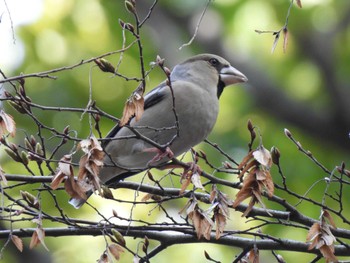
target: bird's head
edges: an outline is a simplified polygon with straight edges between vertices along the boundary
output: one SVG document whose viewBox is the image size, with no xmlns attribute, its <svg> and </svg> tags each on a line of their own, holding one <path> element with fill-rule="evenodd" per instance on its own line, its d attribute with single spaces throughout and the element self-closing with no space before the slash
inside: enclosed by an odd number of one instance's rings
<svg viewBox="0 0 350 263">
<path fill-rule="evenodd" d="M 204 82 L 210 83 L 211 80 L 215 80 L 217 87 L 217 95 L 219 98 L 225 87 L 231 85 L 248 81 L 248 78 L 242 73 L 231 65 L 228 61 L 221 57 L 213 54 L 200 54 L 190 58 L 173 69 L 175 70 L 174 75 L 181 75 L 183 78 L 185 74 L 190 78 L 196 78 L 200 79 Z"/>
</svg>

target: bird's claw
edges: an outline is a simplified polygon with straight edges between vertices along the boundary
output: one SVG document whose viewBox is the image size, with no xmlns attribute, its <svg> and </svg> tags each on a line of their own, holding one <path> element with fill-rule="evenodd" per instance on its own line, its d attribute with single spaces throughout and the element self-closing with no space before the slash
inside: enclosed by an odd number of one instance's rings
<svg viewBox="0 0 350 263">
<path fill-rule="evenodd" d="M 149 166 L 161 160 L 166 157 L 167 157 L 170 159 L 172 159 L 174 156 L 174 154 L 169 147 L 166 147 L 164 151 L 163 151 L 159 149 L 154 147 L 155 148 L 147 148 L 142 151 L 147 152 L 153 152 L 157 154 L 147 163 L 147 166 Z"/>
</svg>

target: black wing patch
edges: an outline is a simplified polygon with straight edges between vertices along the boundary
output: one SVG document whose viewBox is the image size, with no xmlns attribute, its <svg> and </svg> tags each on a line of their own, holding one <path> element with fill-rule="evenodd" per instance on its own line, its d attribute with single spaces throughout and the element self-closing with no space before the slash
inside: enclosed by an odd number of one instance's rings
<svg viewBox="0 0 350 263">
<path fill-rule="evenodd" d="M 161 84 L 152 90 L 145 96 L 144 109 L 145 110 L 149 108 L 163 100 L 165 93 L 163 90 L 166 85 L 165 83 L 161 83 Z"/>
</svg>

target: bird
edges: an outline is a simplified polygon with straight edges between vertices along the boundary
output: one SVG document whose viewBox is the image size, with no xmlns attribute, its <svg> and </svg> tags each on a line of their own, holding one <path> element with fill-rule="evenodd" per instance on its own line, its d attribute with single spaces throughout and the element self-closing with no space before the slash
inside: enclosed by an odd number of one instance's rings
<svg viewBox="0 0 350 263">
<path fill-rule="evenodd" d="M 112 186 L 128 177 L 150 168 L 166 164 L 171 158 L 176 157 L 186 152 L 207 138 L 216 123 L 219 111 L 219 99 L 226 86 L 248 81 L 246 76 L 234 67 L 226 60 L 218 55 L 210 54 L 198 54 L 175 66 L 169 75 L 170 82 L 165 80 L 144 96 L 144 112 L 138 121 L 134 116 L 126 126 L 117 125 L 107 134 L 103 147 L 105 152 L 104 165 L 100 171 L 99 176 L 101 183 L 107 186 Z M 74 198 L 69 201 L 75 208 L 79 208 L 87 200 Z M 166 154 L 149 142 L 150 140 L 161 146 L 166 146 Z M 133 130 L 144 137 L 135 136 Z"/>
</svg>

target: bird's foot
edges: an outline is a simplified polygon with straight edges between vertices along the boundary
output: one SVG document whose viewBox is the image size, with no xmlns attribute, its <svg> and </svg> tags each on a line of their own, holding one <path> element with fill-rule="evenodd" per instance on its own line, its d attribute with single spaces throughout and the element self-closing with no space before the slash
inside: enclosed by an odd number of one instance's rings
<svg viewBox="0 0 350 263">
<path fill-rule="evenodd" d="M 161 160 L 166 157 L 167 157 L 170 159 L 172 159 L 174 156 L 174 154 L 169 147 L 165 147 L 167 148 L 163 151 L 157 148 L 153 147 L 154 148 L 147 148 L 142 151 L 147 152 L 152 152 L 157 154 L 147 163 L 147 166 L 149 166 Z"/>
<path fill-rule="evenodd" d="M 183 175 L 192 174 L 190 175 L 195 174 L 199 174 L 199 176 L 202 172 L 202 170 L 198 164 L 194 162 L 189 162 L 187 163 L 188 167 L 184 169 Z"/>
</svg>

